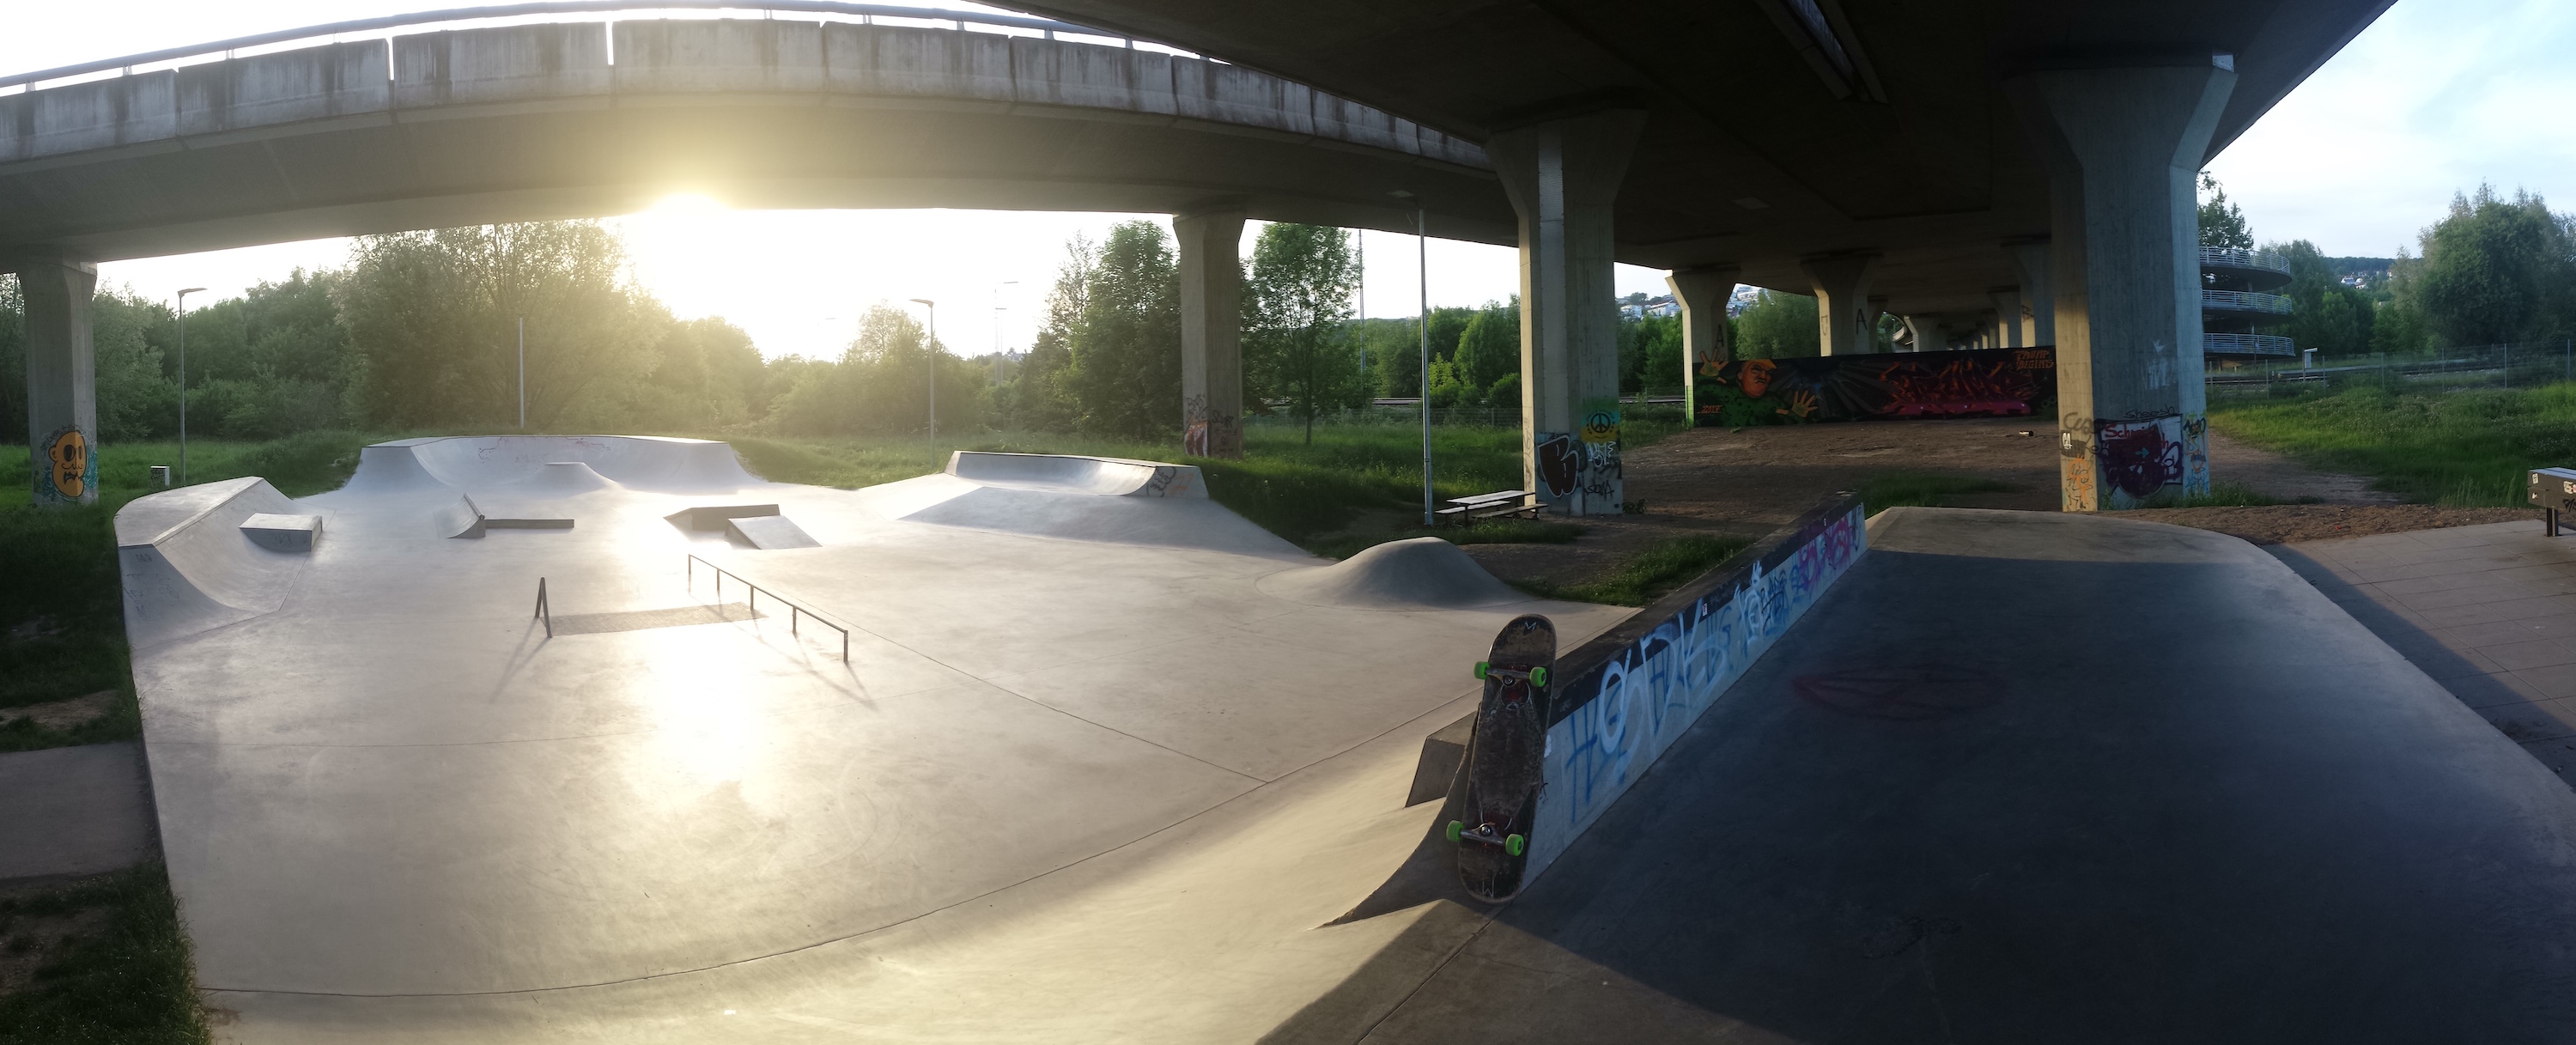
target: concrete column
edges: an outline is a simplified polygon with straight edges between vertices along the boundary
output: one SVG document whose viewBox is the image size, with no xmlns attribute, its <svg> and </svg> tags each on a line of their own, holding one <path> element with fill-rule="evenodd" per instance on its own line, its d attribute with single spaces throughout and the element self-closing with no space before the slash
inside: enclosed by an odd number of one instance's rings
<svg viewBox="0 0 2576 1045">
<path fill-rule="evenodd" d="M 1730 266 L 1679 270 L 1668 274 L 1666 282 L 1681 310 L 1681 325 L 1684 339 L 1683 376 L 1686 415 L 1694 425 L 1718 423 L 1713 399 L 1711 413 L 1704 419 L 1699 409 L 1701 381 L 1717 381 L 1717 368 L 1731 360 L 1727 307 L 1735 289 L 1738 270 Z"/>
<path fill-rule="evenodd" d="M 1525 486 L 1558 513 L 1573 515 L 1617 514 L 1624 498 L 1618 389 L 1612 204 L 1643 126 L 1642 111 L 1614 110 L 1553 120 L 1496 135 L 1485 145 L 1519 218 Z"/>
<path fill-rule="evenodd" d="M 98 481 L 94 359 L 91 306 L 97 280 L 96 267 L 85 262 L 32 263 L 17 271 L 25 306 L 25 345 L 33 503 L 41 506 L 95 503 Z"/>
<path fill-rule="evenodd" d="M 1912 351 L 1920 352 L 1946 350 L 1947 346 L 1947 336 L 1942 327 L 1938 316 L 1926 314 L 1905 316 L 1904 321 L 1913 336 Z"/>
<path fill-rule="evenodd" d="M 1875 326 L 1876 315 L 1870 311 L 1868 289 L 1869 275 L 1878 255 L 1861 253 L 1806 259 L 1800 265 L 1809 277 L 1818 301 L 1821 353 L 1826 356 L 1863 354 L 1876 351 Z"/>
<path fill-rule="evenodd" d="M 2202 493 L 2209 485 L 2199 292 L 2195 179 L 2236 76 L 2231 55 L 2204 56 L 2167 66 L 2043 70 L 2018 79 L 2015 94 L 2050 166 L 2062 504 L 2068 512 L 2126 508 L 2161 493 Z"/>
<path fill-rule="evenodd" d="M 2025 348 L 2025 317 L 2021 289 L 2017 286 L 1990 288 L 1989 295 L 1994 311 L 1991 335 L 1993 348 Z"/>
<path fill-rule="evenodd" d="M 2050 245 L 2046 239 L 2005 243 L 2006 256 L 2020 278 L 2022 337 L 2025 348 L 2055 344 L 2053 281 Z"/>
<path fill-rule="evenodd" d="M 1174 227 L 1178 243 L 1185 452 L 1199 457 L 1242 458 L 1242 414 L 1241 311 L 1243 288 L 1240 243 L 1246 213 L 1240 209 L 1217 209 L 1174 217 Z"/>
</svg>

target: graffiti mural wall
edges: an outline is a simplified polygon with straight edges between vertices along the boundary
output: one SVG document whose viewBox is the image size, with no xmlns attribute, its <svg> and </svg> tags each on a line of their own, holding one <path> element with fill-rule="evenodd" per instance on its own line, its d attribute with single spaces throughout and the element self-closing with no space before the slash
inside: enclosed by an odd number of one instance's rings
<svg viewBox="0 0 2576 1045">
<path fill-rule="evenodd" d="M 2048 414 L 2055 395 L 2054 349 L 2043 347 L 1700 363 L 1693 387 L 1694 425 L 1732 427 L 1851 420 Z"/>
<path fill-rule="evenodd" d="M 1545 779 L 1530 849 L 1528 874 L 1534 876 L 1563 851 L 1844 574 L 1866 551 L 1865 515 L 1858 499 L 1845 494 L 1829 501 L 1755 548 L 1750 562 L 1700 588 L 1685 589 L 1686 603 L 1656 622 L 1639 618 L 1559 658 L 1565 681 L 1557 683 L 1549 715 Z"/>
</svg>

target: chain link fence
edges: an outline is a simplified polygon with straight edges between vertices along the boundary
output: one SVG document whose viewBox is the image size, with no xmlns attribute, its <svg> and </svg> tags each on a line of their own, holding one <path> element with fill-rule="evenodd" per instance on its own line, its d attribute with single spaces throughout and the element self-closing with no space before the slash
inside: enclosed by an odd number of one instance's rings
<svg viewBox="0 0 2576 1045">
<path fill-rule="evenodd" d="M 1323 411 L 1315 419 L 1316 427 L 1347 426 L 1420 425 L 1423 412 L 1418 400 L 1378 400 L 1370 405 Z M 1431 422 L 1435 427 L 1469 427 L 1520 428 L 1523 416 L 1517 403 L 1503 406 L 1432 407 Z M 1622 418 L 1634 420 L 1654 419 L 1679 420 L 1682 409 L 1682 396 L 1677 389 L 1650 389 L 1646 394 L 1620 399 Z M 1244 420 L 1247 427 L 1303 428 L 1305 422 L 1288 403 L 1276 403 L 1267 414 L 1251 414 Z"/>
</svg>

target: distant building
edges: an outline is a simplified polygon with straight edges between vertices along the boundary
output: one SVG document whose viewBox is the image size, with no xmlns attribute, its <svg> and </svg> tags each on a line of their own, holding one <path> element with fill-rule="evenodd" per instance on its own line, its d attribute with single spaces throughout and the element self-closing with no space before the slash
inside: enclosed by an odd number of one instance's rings
<svg viewBox="0 0 2576 1045">
<path fill-rule="evenodd" d="M 1678 315 L 1681 309 L 1676 299 L 1669 295 L 1646 299 L 1642 294 L 1633 294 L 1620 305 L 1623 319 L 1636 320 L 1650 316 L 1661 317 Z"/>
</svg>

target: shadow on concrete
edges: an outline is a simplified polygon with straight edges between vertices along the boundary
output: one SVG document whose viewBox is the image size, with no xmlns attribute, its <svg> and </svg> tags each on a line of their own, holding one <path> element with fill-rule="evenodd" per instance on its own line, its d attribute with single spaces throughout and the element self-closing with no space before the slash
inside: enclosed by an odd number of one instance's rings
<svg viewBox="0 0 2576 1045">
<path fill-rule="evenodd" d="M 2576 795 L 2289 570 L 2232 540 L 2208 561 L 2063 561 L 1876 550 L 1518 901 L 1481 930 L 1426 916 L 1369 966 L 1272 1035 L 1282 1041 L 1700 1040 L 1883 1043 L 1950 1041 L 2558 1041 L 2576 1012 L 2576 955 L 2561 942 L 2576 906 Z M 1941 714 L 1862 714 L 1884 702 L 1816 699 L 1853 671 L 1883 681 L 1913 672 L 1961 691 L 1930 702 Z M 1426 976 L 1418 970 L 1446 944 L 1455 950 Z M 1355 1035 L 1353 1013 L 1387 1011 Z"/>
</svg>

